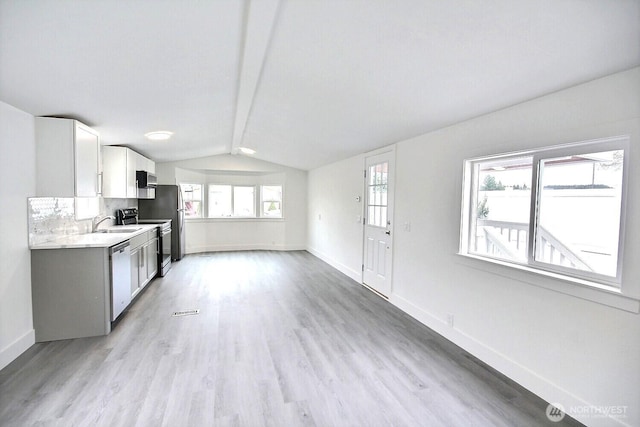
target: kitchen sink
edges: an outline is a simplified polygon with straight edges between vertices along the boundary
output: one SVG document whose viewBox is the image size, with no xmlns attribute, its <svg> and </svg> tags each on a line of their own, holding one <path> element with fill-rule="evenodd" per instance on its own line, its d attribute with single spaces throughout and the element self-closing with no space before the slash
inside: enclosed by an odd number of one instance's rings
<svg viewBox="0 0 640 427">
<path fill-rule="evenodd" d="M 120 229 L 107 229 L 97 230 L 96 233 L 132 233 L 141 230 L 141 228 L 122 228 Z"/>
</svg>

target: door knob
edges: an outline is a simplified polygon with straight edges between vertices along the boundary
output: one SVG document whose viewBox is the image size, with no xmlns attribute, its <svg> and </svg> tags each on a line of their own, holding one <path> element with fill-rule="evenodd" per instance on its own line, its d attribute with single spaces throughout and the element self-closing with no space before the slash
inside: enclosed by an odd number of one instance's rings
<svg viewBox="0 0 640 427">
<path fill-rule="evenodd" d="M 390 235 L 391 233 L 390 229 L 389 231 L 388 229 L 385 233 L 385 234 Z"/>
</svg>

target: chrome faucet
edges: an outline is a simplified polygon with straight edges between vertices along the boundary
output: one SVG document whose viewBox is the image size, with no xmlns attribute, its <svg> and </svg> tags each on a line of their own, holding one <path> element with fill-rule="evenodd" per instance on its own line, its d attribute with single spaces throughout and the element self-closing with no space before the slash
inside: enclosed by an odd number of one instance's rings
<svg viewBox="0 0 640 427">
<path fill-rule="evenodd" d="M 106 220 L 109 219 L 115 220 L 116 218 L 113 216 L 107 216 L 100 218 L 100 216 L 97 216 L 93 218 L 92 223 L 92 233 L 96 232 L 99 225 L 100 224 Z"/>
</svg>

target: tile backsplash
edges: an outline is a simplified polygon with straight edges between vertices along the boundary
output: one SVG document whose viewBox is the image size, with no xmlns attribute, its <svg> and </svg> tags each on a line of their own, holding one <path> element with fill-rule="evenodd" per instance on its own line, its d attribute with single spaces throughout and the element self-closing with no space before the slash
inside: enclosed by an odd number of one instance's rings
<svg viewBox="0 0 640 427">
<path fill-rule="evenodd" d="M 132 207 L 138 208 L 138 199 L 121 199 L 109 198 L 100 199 L 102 200 L 103 204 L 101 207 L 101 211 L 104 215 L 108 215 L 115 216 L 116 210 L 121 209 Z"/>
<path fill-rule="evenodd" d="M 86 214 L 81 212 L 87 212 L 89 206 L 89 212 L 99 212 L 99 216 L 110 215 L 114 216 L 117 209 L 129 207 L 137 207 L 137 199 L 95 199 L 91 200 L 85 199 L 45 197 L 28 198 L 28 211 L 29 245 L 54 240 L 58 237 L 75 234 L 82 234 L 91 232 L 93 214 L 87 219 L 78 219 L 78 217 L 87 218 Z M 103 227 L 116 224 L 114 220 L 103 222 Z"/>
<path fill-rule="evenodd" d="M 62 235 L 79 234 L 91 231 L 91 220 L 76 220 L 75 213 L 75 202 L 74 198 L 64 198 L 41 197 L 37 198 L 28 198 L 28 205 L 29 245 L 52 240 Z"/>
</svg>

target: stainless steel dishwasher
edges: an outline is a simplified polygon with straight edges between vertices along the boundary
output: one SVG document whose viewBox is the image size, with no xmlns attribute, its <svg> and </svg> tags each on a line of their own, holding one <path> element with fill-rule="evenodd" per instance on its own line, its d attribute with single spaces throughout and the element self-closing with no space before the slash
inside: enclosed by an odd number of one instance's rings
<svg viewBox="0 0 640 427">
<path fill-rule="evenodd" d="M 111 321 L 114 321 L 131 302 L 131 271 L 130 248 L 129 240 L 109 248 L 110 267 L 111 299 Z"/>
</svg>

